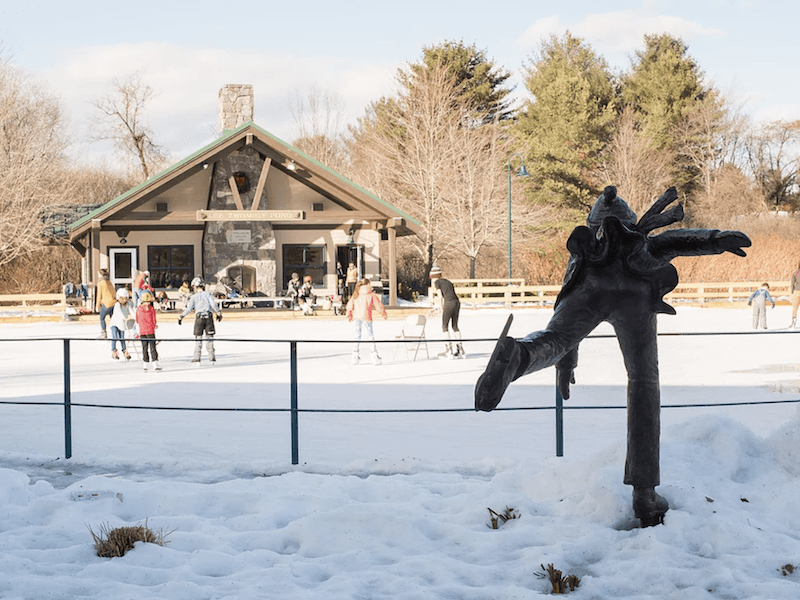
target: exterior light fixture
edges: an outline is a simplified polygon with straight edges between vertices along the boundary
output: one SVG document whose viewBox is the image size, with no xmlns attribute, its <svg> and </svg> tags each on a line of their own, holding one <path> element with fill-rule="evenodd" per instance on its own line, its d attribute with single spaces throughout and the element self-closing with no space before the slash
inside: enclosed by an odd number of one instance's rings
<svg viewBox="0 0 800 600">
<path fill-rule="evenodd" d="M 297 166 L 295 162 L 291 160 L 286 165 L 287 170 L 294 172 L 297 170 Z"/>
<path fill-rule="evenodd" d="M 525 177 L 529 176 L 524 164 L 524 160 L 521 154 L 515 153 L 509 157 L 507 164 L 508 180 L 508 279 L 510 280 L 512 276 L 512 206 L 511 199 L 511 162 L 513 158 L 518 157 L 520 160 L 520 167 L 517 175 L 520 177 Z"/>
</svg>

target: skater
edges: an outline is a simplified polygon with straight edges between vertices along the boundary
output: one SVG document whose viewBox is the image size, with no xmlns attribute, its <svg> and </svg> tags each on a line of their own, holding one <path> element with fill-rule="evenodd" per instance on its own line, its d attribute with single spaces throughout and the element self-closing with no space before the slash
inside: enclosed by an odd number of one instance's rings
<svg viewBox="0 0 800 600">
<path fill-rule="evenodd" d="M 627 399 L 628 427 L 624 483 L 633 486 L 633 511 L 644 527 L 661 524 L 670 504 L 654 488 L 660 484 L 659 456 L 660 438 L 660 398 L 657 347 L 657 313 L 675 314 L 675 310 L 663 301 L 663 295 L 674 289 L 678 282 L 677 272 L 669 261 L 678 256 L 693 256 L 728 252 L 745 257 L 742 247 L 751 246 L 750 238 L 738 231 L 675 229 L 651 236 L 650 231 L 683 220 L 682 205 L 664 211 L 678 197 L 675 187 L 669 188 L 639 220 L 626 203 L 616 195 L 616 188 L 610 185 L 596 202 L 587 219 L 587 227 L 577 227 L 566 242 L 570 257 L 563 287 L 557 298 L 554 315 L 544 330 L 531 333 L 521 340 L 501 336 L 486 368 L 475 386 L 475 410 L 491 411 L 497 406 L 509 384 L 523 375 L 556 365 L 557 385 L 563 398 L 568 399 L 577 364 L 579 343 L 603 321 L 609 322 L 615 329 L 628 373 Z"/>
<path fill-rule="evenodd" d="M 436 290 L 436 302 L 442 314 L 442 329 L 444 336 L 447 340 L 444 351 L 438 355 L 440 359 L 465 358 L 466 354 L 460 341 L 461 335 L 458 325 L 458 321 L 460 309 L 460 301 L 455 292 L 453 284 L 447 279 L 442 278 L 442 273 L 438 264 L 434 263 L 431 269 L 430 276 L 433 286 Z M 452 344 L 449 328 L 453 330 L 452 337 L 457 340 L 454 349 Z"/>
<path fill-rule="evenodd" d="M 310 304 L 312 307 L 316 302 L 316 295 L 314 294 L 313 287 L 312 277 L 310 275 L 306 275 L 303 280 L 303 283 L 299 291 L 299 299 L 304 299 L 306 303 Z"/>
<path fill-rule="evenodd" d="M 147 290 L 142 290 L 140 297 L 140 304 L 136 311 L 136 319 L 139 329 L 139 335 L 142 346 L 142 363 L 144 371 L 148 371 L 150 362 L 153 362 L 155 371 L 162 371 L 156 346 L 155 331 L 158 326 L 157 321 L 156 311 L 153 305 L 154 299 L 152 293 Z"/>
<path fill-rule="evenodd" d="M 797 270 L 793 273 L 790 283 L 790 292 L 792 295 L 792 313 L 791 328 L 796 328 L 796 322 L 798 310 L 800 306 L 800 264 Z"/>
<path fill-rule="evenodd" d="M 748 300 L 748 306 L 753 305 L 753 329 L 758 329 L 759 325 L 762 329 L 767 329 L 766 308 L 766 303 L 771 302 L 773 310 L 775 307 L 775 303 L 769 293 L 769 284 L 765 282 L 761 287 L 752 293 Z"/>
<path fill-rule="evenodd" d="M 181 303 L 181 309 L 185 309 L 192 294 L 192 291 L 190 287 L 190 282 L 187 280 L 183 280 L 182 284 L 178 291 L 179 296 Z"/>
<path fill-rule="evenodd" d="M 346 286 L 347 292 L 347 300 L 352 299 L 356 285 L 359 280 L 359 276 L 358 269 L 354 263 L 350 262 L 347 269 L 345 279 Z"/>
<path fill-rule="evenodd" d="M 141 295 L 144 290 L 153 291 L 149 284 L 149 271 L 146 270 L 139 273 L 134 281 L 132 290 L 133 292 L 133 303 L 134 307 L 138 306 L 141 300 L 140 299 Z"/>
<path fill-rule="evenodd" d="M 299 307 L 301 311 L 304 316 L 315 316 L 315 311 L 311 303 L 306 301 L 305 297 L 301 296 L 298 301 L 299 303 Z"/>
<path fill-rule="evenodd" d="M 297 310 L 299 302 L 299 295 L 302 283 L 297 272 L 293 272 L 290 279 L 287 284 L 287 296 L 291 299 L 292 307 L 293 309 Z"/>
<path fill-rule="evenodd" d="M 116 303 L 116 292 L 110 278 L 108 269 L 102 268 L 99 272 L 100 281 L 97 286 L 95 305 L 95 311 L 99 313 L 101 329 L 100 339 L 107 339 L 106 322 L 106 317 L 111 315 L 113 308 Z"/>
<path fill-rule="evenodd" d="M 337 261 L 336 265 L 337 287 L 337 294 L 345 301 L 347 300 L 346 296 L 345 285 L 345 279 L 346 275 L 343 267 L 341 263 Z"/>
<path fill-rule="evenodd" d="M 201 363 L 202 347 L 202 341 L 205 336 L 207 355 L 211 365 L 215 365 L 216 360 L 213 339 L 215 332 L 213 317 L 215 314 L 217 321 L 222 321 L 222 313 L 212 295 L 205 290 L 205 283 L 199 277 L 195 277 L 192 282 L 194 294 L 178 319 L 178 325 L 181 325 L 184 317 L 193 310 L 195 311 L 194 335 L 196 340 L 193 357 L 191 362 L 199 367 Z"/>
<path fill-rule="evenodd" d="M 119 360 L 120 356 L 116 348 L 117 341 L 120 341 L 120 348 L 126 361 L 130 361 L 131 357 L 127 350 L 126 339 L 126 332 L 132 329 L 135 323 L 135 314 L 133 309 L 129 302 L 129 291 L 125 288 L 120 288 L 116 294 L 117 301 L 113 308 L 110 321 L 112 334 L 111 355 L 112 359 Z"/>
<path fill-rule="evenodd" d="M 346 308 L 348 321 L 355 323 L 356 333 L 356 346 L 352 356 L 352 364 L 358 364 L 360 360 L 359 350 L 363 328 L 372 342 L 372 359 L 374 365 L 380 365 L 381 361 L 375 340 L 373 328 L 373 314 L 376 309 L 387 320 L 387 314 L 382 302 L 374 292 L 370 280 L 365 278 L 356 283 L 351 297 Z"/>
</svg>

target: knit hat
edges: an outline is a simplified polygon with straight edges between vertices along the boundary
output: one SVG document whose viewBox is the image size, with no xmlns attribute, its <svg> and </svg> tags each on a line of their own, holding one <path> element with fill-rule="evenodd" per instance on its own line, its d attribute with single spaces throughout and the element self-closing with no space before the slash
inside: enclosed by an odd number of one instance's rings
<svg viewBox="0 0 800 600">
<path fill-rule="evenodd" d="M 119 288 L 116 293 L 116 297 L 119 298 L 129 298 L 129 293 L 127 289 L 125 288 Z"/>
<path fill-rule="evenodd" d="M 438 264 L 434 262 L 431 268 L 430 275 L 429 273 L 430 278 L 441 277 L 442 272 L 441 269 Z"/>
</svg>

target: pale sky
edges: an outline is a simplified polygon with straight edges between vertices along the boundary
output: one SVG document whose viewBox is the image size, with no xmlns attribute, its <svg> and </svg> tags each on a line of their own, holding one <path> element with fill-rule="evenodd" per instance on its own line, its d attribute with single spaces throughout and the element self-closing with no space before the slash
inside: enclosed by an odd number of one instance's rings
<svg viewBox="0 0 800 600">
<path fill-rule="evenodd" d="M 505 2 L 414 0 L 391 2 L 352 0 L 307 0 L 303 2 L 195 0 L 191 2 L 141 0 L 134 2 L 0 0 L 0 40 L 13 61 L 63 100 L 73 138 L 72 156 L 95 160 L 107 150 L 87 141 L 91 131 L 92 101 L 106 93 L 113 78 L 123 79 L 137 70 L 158 95 L 149 105 L 148 120 L 157 141 L 178 161 L 217 137 L 217 100 L 219 88 L 230 82 L 254 85 L 256 124 L 289 143 L 298 133 L 290 110 L 298 94 L 305 96 L 311 87 L 336 94 L 343 100 L 348 121 L 353 123 L 371 101 L 394 92 L 394 75 L 405 63 L 420 61 L 423 47 L 451 40 L 477 45 L 496 64 L 511 72 L 518 98 L 525 95 L 521 72 L 544 37 L 569 31 L 586 41 L 616 69 L 626 69 L 635 50 L 643 48 L 643 34 L 667 32 L 683 39 L 708 79 L 743 103 L 745 110 L 758 120 L 800 119 L 800 79 L 798 75 L 800 4 L 795 1 L 735 0 L 652 1 L 510 0 Z"/>
</svg>

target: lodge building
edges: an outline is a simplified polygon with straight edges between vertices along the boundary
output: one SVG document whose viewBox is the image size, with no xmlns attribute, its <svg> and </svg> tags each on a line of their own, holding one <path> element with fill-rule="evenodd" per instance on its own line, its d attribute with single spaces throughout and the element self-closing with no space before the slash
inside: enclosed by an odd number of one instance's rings
<svg viewBox="0 0 800 600">
<path fill-rule="evenodd" d="M 311 276 L 318 296 L 335 295 L 337 287 L 336 262 L 357 264 L 360 274 L 380 283 L 382 267 L 388 283 L 389 305 L 397 305 L 396 237 L 419 234 L 420 222 L 253 123 L 253 90 L 251 85 L 227 85 L 219 93 L 220 138 L 70 225 L 69 242 L 82 254 L 82 278 L 85 285 L 96 280 L 98 269 L 108 268 L 115 287 L 131 285 L 138 271 L 148 270 L 154 289 L 172 289 L 199 275 L 209 284 L 234 280 L 244 292 L 270 297 L 282 296 L 292 272 Z"/>
</svg>

